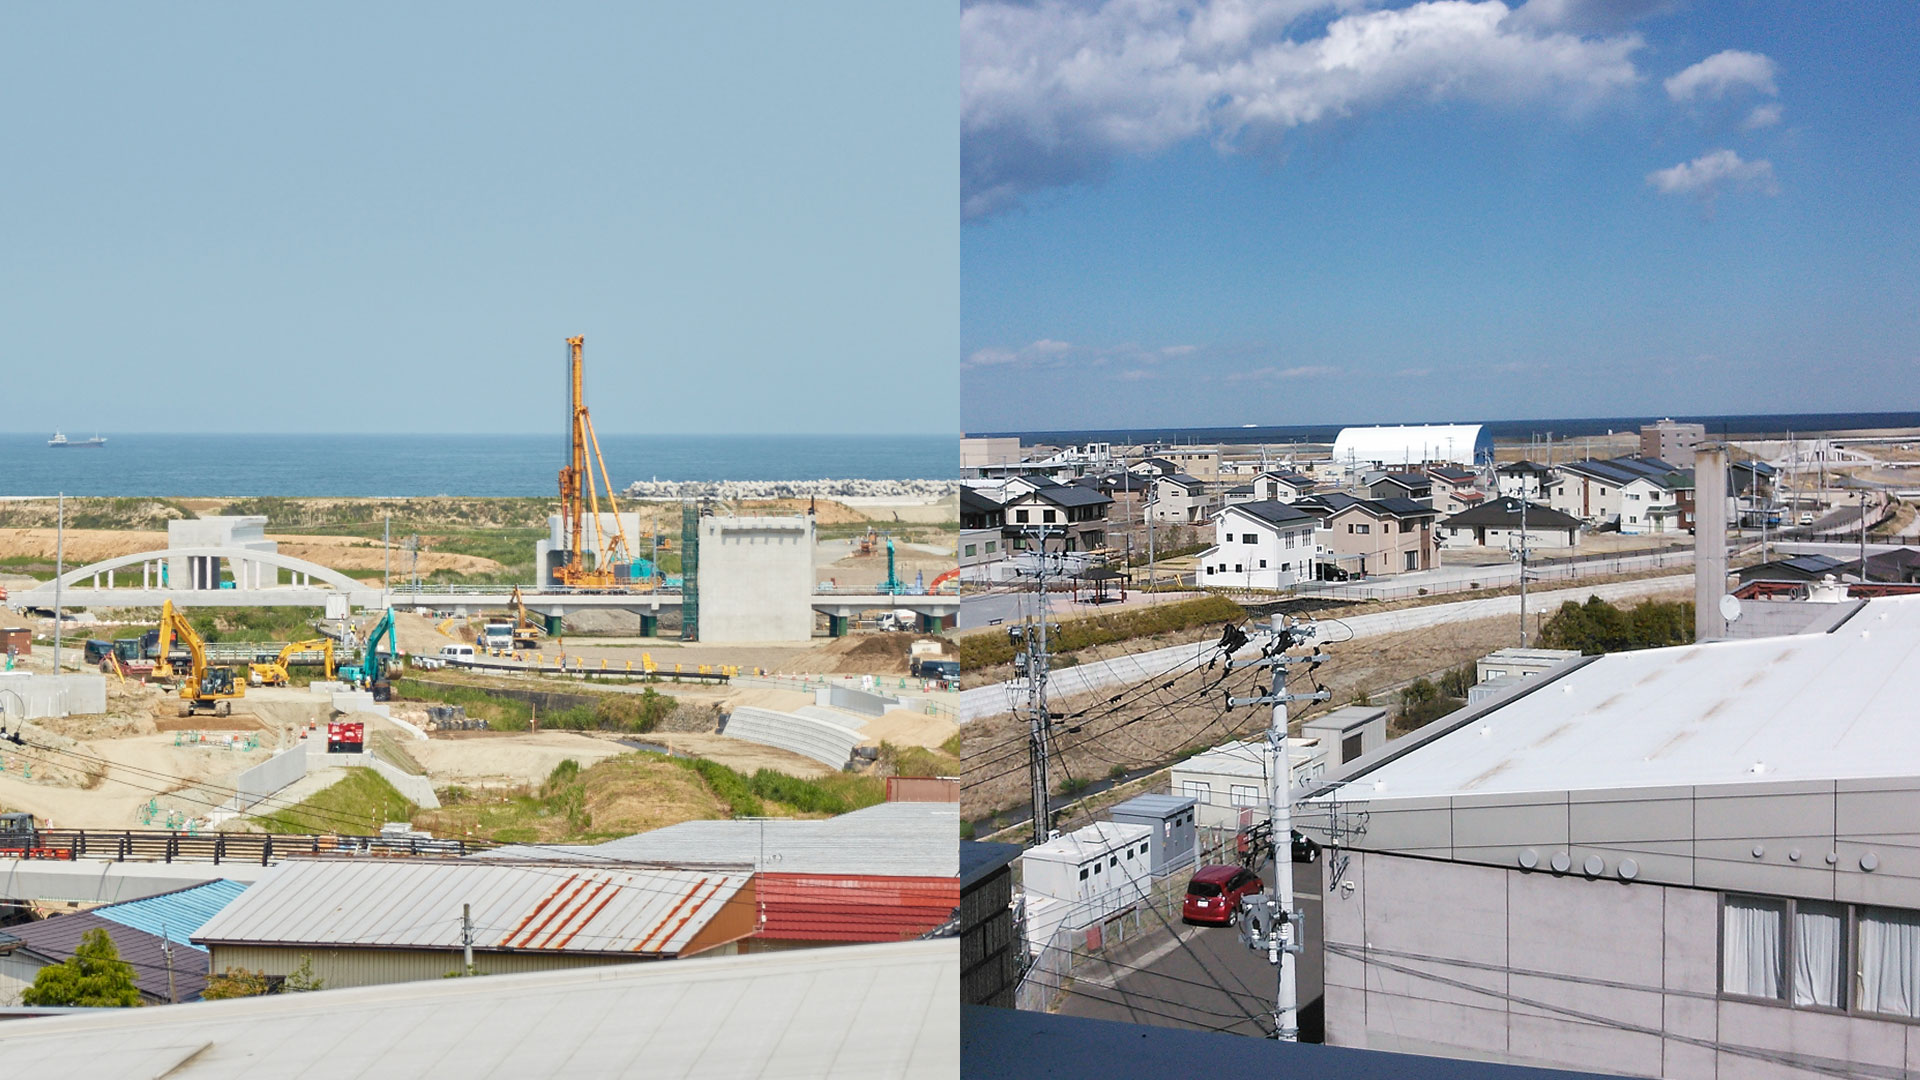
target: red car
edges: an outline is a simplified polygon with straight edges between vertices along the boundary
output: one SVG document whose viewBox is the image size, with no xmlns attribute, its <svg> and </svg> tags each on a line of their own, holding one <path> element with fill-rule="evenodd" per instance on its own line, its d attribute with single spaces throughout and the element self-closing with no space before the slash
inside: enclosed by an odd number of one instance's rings
<svg viewBox="0 0 1920 1080">
<path fill-rule="evenodd" d="M 1260 876 L 1238 866 L 1226 865 L 1207 865 L 1195 872 L 1186 891 L 1182 913 L 1184 922 L 1227 926 L 1233 921 L 1243 896 L 1263 892 L 1264 885 Z"/>
</svg>

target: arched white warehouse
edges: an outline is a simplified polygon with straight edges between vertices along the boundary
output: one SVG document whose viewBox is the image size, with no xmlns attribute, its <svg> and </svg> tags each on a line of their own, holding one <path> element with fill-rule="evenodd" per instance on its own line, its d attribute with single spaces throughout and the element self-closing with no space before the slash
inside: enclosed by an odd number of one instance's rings
<svg viewBox="0 0 1920 1080">
<path fill-rule="evenodd" d="M 1334 443 L 1332 456 L 1335 466 L 1397 468 L 1424 463 L 1450 463 L 1470 467 L 1492 461 L 1493 441 L 1480 424 L 1458 425 L 1436 425 L 1349 427 L 1342 430 Z"/>
</svg>

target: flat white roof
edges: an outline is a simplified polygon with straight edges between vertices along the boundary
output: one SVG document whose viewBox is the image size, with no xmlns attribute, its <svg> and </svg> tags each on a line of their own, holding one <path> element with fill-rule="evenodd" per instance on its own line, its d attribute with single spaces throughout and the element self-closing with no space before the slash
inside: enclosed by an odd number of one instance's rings
<svg viewBox="0 0 1920 1080">
<path fill-rule="evenodd" d="M 1172 766 L 1171 771 L 1247 777 L 1266 779 L 1266 745 L 1264 740 L 1238 740 L 1220 745 Z M 1319 744 L 1318 737 L 1288 736 L 1289 755 L 1297 755 Z"/>
<path fill-rule="evenodd" d="M 11 1076 L 165 1076 L 210 1080 L 350 1080 L 392 1077 L 513 1077 L 528 1080 L 611 1076 L 806 1078 L 952 1078 L 959 1059 L 959 948 L 955 939 L 944 939 L 417 982 L 132 1009 L 111 1009 L 0 1024 L 0 1052 Z"/>
<path fill-rule="evenodd" d="M 1076 864 L 1098 858 L 1130 843 L 1147 838 L 1153 830 L 1150 826 L 1140 824 L 1099 821 L 1029 849 L 1020 858 Z"/>
<path fill-rule="evenodd" d="M 1558 677 L 1543 675 L 1537 688 L 1354 778 L 1341 797 L 1372 799 L 1788 781 L 1920 776 L 1920 596 L 1869 600 L 1860 613 L 1831 633 L 1721 642 L 1607 655 Z"/>
</svg>

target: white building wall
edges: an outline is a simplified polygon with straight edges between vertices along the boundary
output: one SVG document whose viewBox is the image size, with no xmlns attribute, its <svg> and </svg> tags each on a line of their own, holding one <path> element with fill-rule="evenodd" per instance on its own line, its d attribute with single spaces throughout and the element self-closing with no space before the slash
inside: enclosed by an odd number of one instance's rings
<svg viewBox="0 0 1920 1080">
<path fill-rule="evenodd" d="M 1313 522 L 1307 520 L 1284 529 L 1245 514 L 1224 511 L 1215 522 L 1215 546 L 1201 555 L 1198 582 L 1202 587 L 1227 588 L 1282 589 L 1311 578 L 1315 548 Z M 1245 536 L 1254 536 L 1254 543 L 1246 543 Z"/>
<path fill-rule="evenodd" d="M 1684 1080 L 1748 1077 L 1812 1078 L 1839 1075 L 1898 1076 L 1920 1062 L 1920 1025 L 1896 1020 L 1794 1009 L 1719 995 L 1719 893 L 1710 890 L 1622 882 L 1615 878 L 1510 869 L 1353 851 L 1330 858 L 1324 908 L 1326 1042 L 1335 1045 Z"/>
</svg>

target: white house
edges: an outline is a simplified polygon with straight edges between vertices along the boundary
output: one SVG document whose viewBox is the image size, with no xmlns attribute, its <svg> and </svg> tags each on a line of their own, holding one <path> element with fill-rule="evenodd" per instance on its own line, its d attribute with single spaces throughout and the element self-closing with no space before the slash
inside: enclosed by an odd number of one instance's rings
<svg viewBox="0 0 1920 1080">
<path fill-rule="evenodd" d="M 1214 518 L 1216 544 L 1201 554 L 1197 583 L 1203 587 L 1222 588 L 1283 589 L 1313 578 L 1314 530 L 1318 522 L 1314 516 L 1276 500 L 1229 505 Z"/>
<path fill-rule="evenodd" d="M 1523 460 L 1498 466 L 1496 470 L 1497 495 L 1532 500 L 1541 500 L 1544 492 L 1551 486 L 1556 474 L 1554 468 Z"/>
<path fill-rule="evenodd" d="M 1204 522 L 1223 501 L 1209 494 L 1206 483 L 1190 475 L 1177 473 L 1156 477 L 1147 513 L 1156 521 L 1189 524 Z"/>
<path fill-rule="evenodd" d="M 1252 480 L 1253 495 L 1254 501 L 1276 501 L 1289 504 L 1312 492 L 1316 482 L 1311 478 L 1301 474 L 1282 470 L 1268 470 L 1258 473 Z"/>
<path fill-rule="evenodd" d="M 1266 746 L 1263 740 L 1231 741 L 1174 765 L 1170 771 L 1171 794 L 1196 799 L 1197 824 L 1204 828 L 1237 829 L 1245 812 L 1250 819 L 1264 817 L 1269 795 L 1266 777 Z M 1327 770 L 1327 750 L 1318 737 L 1288 737 L 1288 751 L 1294 789 L 1317 781 Z"/>
<path fill-rule="evenodd" d="M 1651 477 L 1637 477 L 1621 488 L 1620 533 L 1631 534 L 1677 532 L 1682 531 L 1677 495 L 1665 483 Z"/>
</svg>

